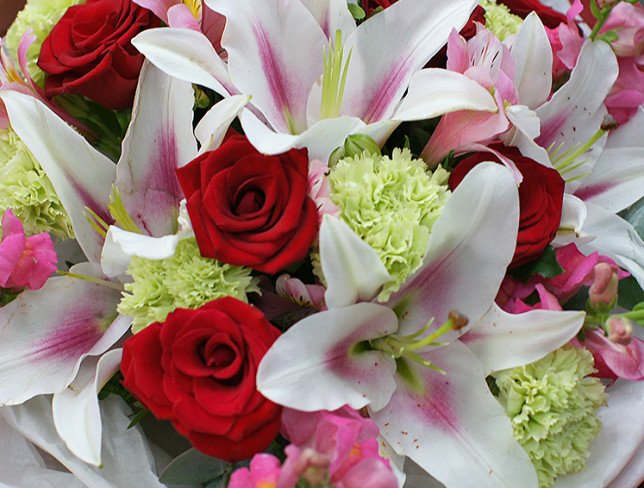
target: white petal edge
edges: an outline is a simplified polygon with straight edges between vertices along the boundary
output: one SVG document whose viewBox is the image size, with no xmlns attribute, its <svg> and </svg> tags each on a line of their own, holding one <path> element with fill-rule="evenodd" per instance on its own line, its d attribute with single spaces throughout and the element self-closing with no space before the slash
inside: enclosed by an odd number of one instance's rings
<svg viewBox="0 0 644 488">
<path fill-rule="evenodd" d="M 195 135 L 201 146 L 199 150 L 199 155 L 218 148 L 223 140 L 230 125 L 250 100 L 251 96 L 239 95 L 234 95 L 223 100 L 213 106 L 203 117 L 197 125 L 195 129 Z"/>
<path fill-rule="evenodd" d="M 362 301 L 369 301 L 377 295 L 384 284 L 392 279 L 375 250 L 365 242 L 343 221 L 325 214 L 319 233 L 321 266 L 327 285 L 325 296 L 325 302 L 328 308 L 337 308 L 350 305 Z"/>
</svg>

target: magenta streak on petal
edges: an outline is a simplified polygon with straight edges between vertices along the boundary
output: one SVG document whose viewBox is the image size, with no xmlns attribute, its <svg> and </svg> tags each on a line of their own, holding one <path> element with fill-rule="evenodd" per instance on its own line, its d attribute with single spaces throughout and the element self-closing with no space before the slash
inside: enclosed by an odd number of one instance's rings
<svg viewBox="0 0 644 488">
<path fill-rule="evenodd" d="M 564 136 L 562 129 L 567 121 L 572 111 L 571 109 L 565 108 L 549 120 L 541 125 L 541 134 L 534 141 L 540 146 L 546 148 L 554 141 Z"/>
<path fill-rule="evenodd" d="M 460 430 L 459 420 L 455 414 L 455 407 L 450 394 L 449 387 L 450 377 L 432 371 L 428 371 L 425 376 L 426 395 L 422 398 L 419 398 L 418 405 L 427 422 L 442 430 L 447 433 L 454 433 Z"/>
<path fill-rule="evenodd" d="M 135 179 L 127 199 L 127 209 L 136 223 L 141 226 L 148 235 L 159 236 L 174 232 L 174 225 L 182 194 L 176 175 L 176 170 L 179 164 L 179 157 L 177 145 L 173 129 L 165 126 L 159 133 L 153 144 L 155 151 L 149 155 L 149 160 L 146 166 L 146 173 Z"/>
<path fill-rule="evenodd" d="M 77 309 L 74 313 L 61 319 L 67 323 L 59 329 L 51 332 L 47 337 L 38 342 L 28 354 L 32 362 L 59 360 L 67 361 L 79 358 L 94 346 L 102 336 L 102 332 L 97 320 L 94 309 L 88 307 L 84 309 Z"/>
<path fill-rule="evenodd" d="M 255 23 L 253 29 L 259 49 L 260 59 L 263 67 L 263 71 L 269 86 L 274 103 L 284 124 L 283 127 L 275 128 L 281 131 L 289 132 L 293 129 L 288 119 L 291 112 L 286 94 L 284 77 L 282 72 L 279 67 L 280 65 L 273 50 L 266 33 L 259 24 Z"/>
<path fill-rule="evenodd" d="M 385 77 L 378 82 L 378 88 L 371 91 L 374 95 L 370 101 L 364 114 L 361 118 L 366 123 L 373 123 L 381 120 L 389 109 L 392 101 L 396 96 L 399 89 L 403 82 L 408 79 L 411 73 L 408 67 L 411 57 L 401 63 L 394 65 L 388 72 Z"/>
<path fill-rule="evenodd" d="M 575 196 L 583 200 L 588 200 L 601 194 L 614 187 L 615 185 L 608 182 L 604 182 L 593 185 L 586 186 L 579 189 L 575 192 Z"/>
<path fill-rule="evenodd" d="M 106 210 L 102 204 L 96 201 L 92 195 L 67 171 L 63 169 L 65 176 L 72 186 L 74 190 L 84 206 L 90 209 L 94 212 L 110 226 L 114 221 L 110 214 Z"/>
</svg>

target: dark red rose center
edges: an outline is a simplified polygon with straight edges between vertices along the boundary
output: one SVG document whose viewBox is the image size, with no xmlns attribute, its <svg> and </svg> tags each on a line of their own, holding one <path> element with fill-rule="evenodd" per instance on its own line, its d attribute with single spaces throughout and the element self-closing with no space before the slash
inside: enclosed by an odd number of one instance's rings
<svg viewBox="0 0 644 488">
<path fill-rule="evenodd" d="M 260 210 L 263 206 L 265 202 L 265 195 L 260 189 L 250 189 L 239 196 L 235 207 L 235 213 L 238 215 L 246 215 L 254 213 Z"/>
</svg>

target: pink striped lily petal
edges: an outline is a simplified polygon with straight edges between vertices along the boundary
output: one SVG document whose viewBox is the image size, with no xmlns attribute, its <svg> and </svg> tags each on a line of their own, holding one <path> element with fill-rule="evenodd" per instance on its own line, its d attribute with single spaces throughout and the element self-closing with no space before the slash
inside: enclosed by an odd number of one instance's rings
<svg viewBox="0 0 644 488">
<path fill-rule="evenodd" d="M 644 107 L 640 107 L 637 113 L 630 121 L 609 134 L 608 140 L 594 167 L 591 175 L 584 179 L 579 189 L 575 190 L 575 196 L 613 212 L 618 212 L 631 205 L 644 196 L 644 137 L 642 137 L 642 127 L 644 127 Z"/>
<path fill-rule="evenodd" d="M 389 301 L 389 305 L 396 308 L 401 317 L 401 334 L 413 333 L 434 317 L 434 327 L 442 325 L 447 319 L 449 310 L 455 310 L 468 317 L 471 325 L 476 323 L 487 311 L 492 304 L 514 252 L 519 218 L 517 186 L 511 172 L 501 165 L 493 163 L 482 163 L 471 171 L 448 199 L 438 219 L 433 227 L 424 264 Z M 440 339 L 449 342 L 448 337 Z"/>
<path fill-rule="evenodd" d="M 137 35 L 131 42 L 149 61 L 166 73 L 181 80 L 200 85 L 210 88 L 222 96 L 228 96 L 238 93 L 229 76 L 226 64 L 217 53 L 208 38 L 202 33 L 190 29 L 165 27 L 146 30 Z"/>
<path fill-rule="evenodd" d="M 413 73 L 421 69 L 429 60 L 445 44 L 452 28 L 460 29 L 465 24 L 476 5 L 475 0 L 400 0 L 377 15 L 373 16 L 359 26 L 353 34 L 347 38 L 345 51 L 353 49 L 351 61 L 349 66 L 341 114 L 359 117 L 367 123 L 391 118 L 410 82 Z"/>
<path fill-rule="evenodd" d="M 397 453 L 406 455 L 437 479 L 448 486 L 471 486 L 474 479 L 475 486 L 483 488 L 515 487 L 536 488 L 538 484 L 535 470 L 526 453 L 513 437 L 510 420 L 501 406 L 489 391 L 485 381 L 485 373 L 476 357 L 458 340 L 444 348 L 423 354 L 423 357 L 446 371 L 447 375 L 442 375 L 426 367 L 412 363 L 408 365 L 421 382 L 422 391 L 410 387 L 402 377 L 397 376 L 397 388 L 388 405 L 380 411 L 373 411 L 370 407 L 370 414 L 380 428 L 382 435 Z"/>
<path fill-rule="evenodd" d="M 110 224 L 112 220 L 106 210 L 112 185 L 116 175 L 116 168 L 113 162 L 96 150 L 79 134 L 39 101 L 32 97 L 13 92 L 0 91 L 0 96 L 6 107 L 14 130 L 40 163 L 54 187 L 71 220 L 77 240 L 89 260 L 93 262 L 99 262 L 103 242 L 101 237 L 88 222 L 85 211 L 86 206 Z"/>
<path fill-rule="evenodd" d="M 585 313 L 580 311 L 563 311 L 535 310 L 520 314 L 509 314 L 493 304 L 492 308 L 465 334 L 460 338 L 476 356 L 483 366 L 487 375 L 493 372 L 526 364 L 539 360 L 550 352 L 565 344 L 577 334 L 584 322 Z"/>
<path fill-rule="evenodd" d="M 181 4 L 183 2 L 180 0 L 131 0 L 136 4 L 151 11 L 159 18 L 168 24 L 168 18 L 167 13 L 170 8 L 175 5 Z"/>
<path fill-rule="evenodd" d="M 202 118 L 195 129 L 195 135 L 200 145 L 199 154 L 216 149 L 221 143 L 234 119 L 239 116 L 242 110 L 250 100 L 251 96 L 241 95 L 234 95 L 221 101 L 213 106 Z"/>
<path fill-rule="evenodd" d="M 304 411 L 334 410 L 346 404 L 355 410 L 370 404 L 375 409 L 383 408 L 389 400 L 395 388 L 394 376 L 396 368 L 394 360 L 382 352 L 361 349 L 359 345 L 364 341 L 387 335 L 397 331 L 398 321 L 393 311 L 386 307 L 375 303 L 360 303 L 349 307 L 338 308 L 314 314 L 298 322 L 285 334 L 279 337 L 260 363 L 257 376 L 257 388 L 267 398 L 282 405 Z"/>
<path fill-rule="evenodd" d="M 95 466 L 101 466 L 101 452 L 102 426 L 98 394 L 113 375 L 119 370 L 122 352 L 122 348 L 107 352 L 99 358 L 88 358 L 84 360 L 74 381 L 62 392 L 54 394 L 52 405 L 53 419 L 56 430 L 71 452 L 80 459 Z M 84 429 L 78 429 L 81 424 Z"/>
<path fill-rule="evenodd" d="M 541 121 L 541 135 L 534 141 L 543 148 L 559 148 L 560 155 L 574 146 L 585 144 L 599 128 L 607 112 L 603 103 L 617 77 L 618 69 L 615 56 L 609 44 L 601 41 L 596 42 L 586 41 L 582 49 L 577 63 L 567 83 L 557 90 L 550 100 L 535 110 Z M 566 175 L 567 180 L 591 171 L 605 143 L 605 137 L 578 158 L 579 162 L 586 160 L 584 165 Z M 582 184 L 578 179 L 566 184 L 567 191 L 573 192 Z"/>
<path fill-rule="evenodd" d="M 176 233 L 179 203 L 183 196 L 176 174 L 176 169 L 192 160 L 197 154 L 197 145 L 192 128 L 194 92 L 189 83 L 171 77 L 147 61 L 141 72 L 135 98 L 132 120 L 123 142 L 123 151 L 117 166 L 116 183 L 125 207 L 132 219 L 144 233 L 157 237 Z"/>
<path fill-rule="evenodd" d="M 0 309 L 0 405 L 12 405 L 19 404 L 37 395 L 61 392 L 73 381 L 84 357 L 101 354 L 114 344 L 128 329 L 131 321 L 123 317 L 116 319 L 115 308 L 120 299 L 120 291 L 76 279 L 65 277 L 52 278 L 39 291 L 25 291 L 17 299 Z M 76 272 L 87 267 L 75 268 Z"/>
<path fill-rule="evenodd" d="M 309 89 L 323 72 L 323 48 L 328 42 L 322 29 L 308 9 L 298 0 L 218 0 L 206 2 L 211 8 L 226 17 L 226 27 L 222 39 L 222 46 L 228 53 L 228 70 L 236 88 L 242 93 L 252 96 L 252 104 L 260 110 L 274 130 L 281 133 L 298 134 L 307 129 L 306 108 Z"/>
</svg>

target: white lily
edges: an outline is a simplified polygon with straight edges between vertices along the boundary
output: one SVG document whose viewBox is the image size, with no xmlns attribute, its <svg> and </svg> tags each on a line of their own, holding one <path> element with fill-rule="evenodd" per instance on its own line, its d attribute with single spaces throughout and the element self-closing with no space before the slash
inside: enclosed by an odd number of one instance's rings
<svg viewBox="0 0 644 488">
<path fill-rule="evenodd" d="M 450 197 L 433 228 L 423 266 L 386 305 L 367 301 L 376 295 L 380 286 L 390 279 L 375 251 L 364 243 L 341 221 L 325 215 L 320 232 L 321 265 L 328 285 L 326 300 L 329 310 L 304 318 L 279 338 L 261 362 L 257 378 L 258 390 L 275 402 L 301 410 L 332 410 L 346 404 L 356 409 L 366 407 L 397 454 L 406 455 L 448 486 L 468 486 L 474 478 L 478 486 L 537 486 L 536 473 L 525 452 L 513 438 L 510 421 L 487 388 L 484 377 L 492 371 L 532 362 L 573 338 L 583 323 L 584 313 L 539 311 L 518 315 L 507 315 L 492 303 L 513 254 L 518 224 L 518 193 L 512 173 L 503 166 L 485 162 L 473 169 Z M 469 318 L 470 328 L 464 327 L 449 310 L 455 310 Z M 352 266 L 347 266 L 357 254 L 361 259 Z"/>
<path fill-rule="evenodd" d="M 206 0 L 209 7 L 227 17 L 221 44 L 229 56 L 226 64 L 205 37 L 198 32 L 186 29 L 164 28 L 147 30 L 136 37 L 132 42 L 150 61 L 172 76 L 208 87 L 226 97 L 240 92 L 252 97 L 251 104 L 240 116 L 245 134 L 259 151 L 268 154 L 282 153 L 292 148 L 308 148 L 310 158 L 326 161 L 333 150 L 341 145 L 347 136 L 354 133 L 366 133 L 382 144 L 401 121 L 426 119 L 457 110 L 497 111 L 492 95 L 477 83 L 458 73 L 437 69 L 421 69 L 445 43 L 452 28 L 461 29 L 477 2 L 473 0 L 402 0 L 364 22 L 357 28 L 344 0 Z"/>
<path fill-rule="evenodd" d="M 540 120 L 541 133 L 534 141 L 519 132 L 515 133 L 511 143 L 518 146 L 523 154 L 558 170 L 566 181 L 562 222 L 555 246 L 575 241 L 583 253 L 597 252 L 610 257 L 633 274 L 640 286 L 644 286 L 644 244 L 631 224 L 615 214 L 644 197 L 644 146 L 641 135 L 641 128 L 644 121 L 644 108 L 640 107 L 638 113 L 628 123 L 606 135 L 601 126 L 607 111 L 603 103 L 617 77 L 618 69 L 615 55 L 607 42 L 586 40 L 569 80 L 548 101 L 546 92 L 539 92 L 537 87 L 549 85 L 551 68 L 529 70 L 531 75 L 523 78 L 526 93 L 542 93 L 533 100 L 533 107 Z M 518 42 L 529 19 L 526 19 L 512 51 L 517 60 L 523 59 L 526 64 L 544 59 L 543 53 L 551 49 L 543 25 L 532 22 L 530 42 Z"/>
<path fill-rule="evenodd" d="M 89 261 L 72 267 L 70 275 L 51 278 L 40 291 L 24 291 L 15 301 L 0 309 L 0 405 L 16 405 L 42 394 L 54 393 L 54 423 L 60 436 L 75 455 L 90 464 L 99 465 L 101 461 L 100 418 L 95 390 L 101 387 L 118 366 L 118 361 L 95 360 L 116 343 L 129 329 L 131 319 L 117 314 L 116 307 L 121 297 L 123 275 L 132 255 L 157 259 L 173 255 L 178 239 L 175 235 L 182 196 L 175 170 L 197 156 L 197 138 L 205 150 L 218 146 L 232 120 L 247 101 L 247 97 L 232 97 L 214 107 L 192 133 L 193 90 L 189 84 L 172 78 L 149 64 L 142 69 L 130 126 L 123 143 L 122 155 L 117 165 L 92 147 L 66 123 L 35 98 L 12 91 L 3 91 L 0 95 L 6 107 L 13 128 L 43 167 L 69 215 L 78 242 Z M 114 221 L 108 210 L 112 185 L 116 187 L 131 224 L 143 233 L 128 232 L 111 225 Z M 69 417 L 69 410 L 77 410 L 81 415 Z M 79 430 L 77 422 L 85 422 L 88 427 Z M 87 219 L 87 211 L 95 217 L 93 222 Z"/>
</svg>

